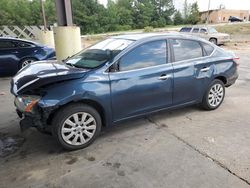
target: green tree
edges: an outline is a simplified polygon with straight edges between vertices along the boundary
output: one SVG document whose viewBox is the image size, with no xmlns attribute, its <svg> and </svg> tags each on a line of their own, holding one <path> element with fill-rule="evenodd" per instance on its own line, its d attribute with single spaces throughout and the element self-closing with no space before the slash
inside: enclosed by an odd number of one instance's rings
<svg viewBox="0 0 250 188">
<path fill-rule="evenodd" d="M 190 15 L 188 17 L 188 22 L 191 24 L 196 24 L 200 21 L 200 17 L 198 3 L 196 2 L 191 5 Z"/>
<path fill-rule="evenodd" d="M 112 1 L 114 0 L 110 0 L 108 1 L 107 12 L 107 22 L 108 20 L 107 27 L 108 25 L 107 29 L 109 29 L 106 31 L 114 31 L 119 30 L 119 20 L 120 20 L 118 11 L 117 6 L 115 2 Z"/>
<path fill-rule="evenodd" d="M 174 25 L 179 25 L 184 23 L 184 20 L 183 19 L 180 11 L 176 11 L 175 15 L 174 13 L 174 18 L 173 19 Z"/>
<path fill-rule="evenodd" d="M 32 0 L 34 1 L 28 0 L 0 0 L 1 7 L 0 10 L 0 25 L 21 25 L 19 26 L 28 25 L 41 25 L 43 24 L 42 20 L 41 9 L 40 1 L 38 0 Z M 44 2 L 46 15 L 47 23 L 53 24 L 55 21 L 56 16 L 55 15 L 55 5 L 54 0 L 47 0 Z"/>
<path fill-rule="evenodd" d="M 133 0 L 117 0 L 116 7 L 118 12 L 119 24 L 120 25 L 119 30 L 123 30 L 130 29 L 133 27 Z"/>
<path fill-rule="evenodd" d="M 154 7 L 150 0 L 136 0 L 138 1 L 134 1 L 134 21 L 133 19 L 134 24 L 134 28 L 136 28 L 140 29 L 150 25 L 150 23 L 151 23 L 154 11 Z"/>
<path fill-rule="evenodd" d="M 73 13 L 74 23 L 80 26 L 83 33 L 90 33 L 88 34 L 95 33 L 99 33 L 104 31 L 101 24 L 99 23 L 103 23 L 104 19 L 103 18 L 103 14 L 105 13 L 103 5 L 101 5 L 95 0 L 74 0 L 73 2 L 72 0 Z"/>
<path fill-rule="evenodd" d="M 154 20 L 158 20 L 156 19 L 158 18 L 159 27 L 162 27 L 166 25 L 167 24 L 172 24 L 172 21 L 171 16 L 174 14 L 175 10 L 173 5 L 172 0 L 152 0 L 154 1 L 155 9 L 156 9 L 155 14 Z"/>
<path fill-rule="evenodd" d="M 163 27 L 168 24 L 172 24 L 172 16 L 175 11 L 171 0 L 109 0 L 106 9 L 103 5 L 99 4 L 97 0 L 72 0 L 73 23 L 81 27 L 81 32 L 84 34 L 98 33 L 110 31 L 127 30 L 132 28 L 136 29 L 148 27 Z M 40 0 L 0 0 L 0 25 L 43 25 L 41 10 Z M 55 0 L 45 0 L 44 3 L 47 24 L 52 26 L 56 21 Z M 190 20 L 194 21 L 193 17 L 196 17 L 195 7 L 193 7 L 191 17 L 190 15 Z"/>
<path fill-rule="evenodd" d="M 45 11 L 47 23 L 49 25 L 54 25 L 52 24 L 56 23 L 56 13 L 55 4 L 55 0 L 46 0 L 45 3 Z M 41 21 L 41 18 L 40 19 Z"/>
</svg>

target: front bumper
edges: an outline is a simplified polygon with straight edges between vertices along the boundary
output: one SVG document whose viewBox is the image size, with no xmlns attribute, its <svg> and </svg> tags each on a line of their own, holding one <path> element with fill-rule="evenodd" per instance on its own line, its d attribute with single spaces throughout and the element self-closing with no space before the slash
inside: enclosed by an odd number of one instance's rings
<svg viewBox="0 0 250 188">
<path fill-rule="evenodd" d="M 48 120 L 52 110 L 46 109 L 48 110 L 44 110 L 38 107 L 38 106 L 34 109 L 33 113 L 29 113 L 21 111 L 16 105 L 16 111 L 18 116 L 21 118 L 20 123 L 20 127 L 21 131 L 24 131 L 31 127 L 35 127 L 36 128 L 42 132 L 50 132 L 50 125 L 48 125 Z"/>
<path fill-rule="evenodd" d="M 20 127 L 21 131 L 24 131 L 31 127 L 42 128 L 46 127 L 44 125 L 44 121 L 42 119 L 41 115 L 38 113 L 34 114 L 32 113 L 28 113 L 22 112 L 18 109 L 16 109 L 16 111 L 19 117 L 21 118 L 20 123 Z"/>
</svg>

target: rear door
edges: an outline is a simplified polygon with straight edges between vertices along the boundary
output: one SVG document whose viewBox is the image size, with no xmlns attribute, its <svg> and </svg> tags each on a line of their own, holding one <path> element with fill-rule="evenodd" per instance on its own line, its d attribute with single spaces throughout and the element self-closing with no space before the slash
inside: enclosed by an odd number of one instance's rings
<svg viewBox="0 0 250 188">
<path fill-rule="evenodd" d="M 19 52 L 18 54 L 20 59 L 23 58 L 29 57 L 30 58 L 34 56 L 34 53 L 38 52 L 38 48 L 33 44 L 28 42 L 22 41 L 18 41 L 18 52 Z M 44 53 L 43 55 L 45 55 Z"/>
<path fill-rule="evenodd" d="M 114 121 L 118 121 L 130 117 L 142 114 L 172 105 L 173 74 L 172 64 L 168 62 L 167 40 L 158 40 L 145 43 L 136 47 L 122 57 L 118 62 L 119 68 L 117 72 L 110 72 L 109 74 L 111 85 L 112 104 L 113 116 Z"/>
<path fill-rule="evenodd" d="M 207 39 L 205 40 L 209 40 L 210 36 L 209 38 L 208 30 L 205 28 L 201 28 L 199 32 L 199 36 L 202 38 Z"/>
<path fill-rule="evenodd" d="M 199 42 L 197 41 L 185 39 L 171 39 L 170 42 L 171 42 L 172 60 L 174 74 L 173 103 L 175 105 L 177 105 L 191 102 L 195 102 L 198 98 L 202 90 L 199 87 L 199 81 L 197 78 L 197 71 L 195 67 L 197 63 L 202 66 L 203 52 L 204 53 L 202 48 Z"/>
</svg>

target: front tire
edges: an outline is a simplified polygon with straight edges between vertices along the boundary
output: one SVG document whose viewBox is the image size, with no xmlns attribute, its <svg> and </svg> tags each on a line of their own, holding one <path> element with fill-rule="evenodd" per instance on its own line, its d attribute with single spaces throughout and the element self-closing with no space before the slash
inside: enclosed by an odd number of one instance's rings
<svg viewBox="0 0 250 188">
<path fill-rule="evenodd" d="M 53 130 L 53 134 L 59 143 L 64 148 L 68 150 L 75 150 L 84 148 L 90 145 L 96 138 L 99 134 L 101 130 L 101 124 L 102 126 L 101 118 L 98 112 L 93 108 L 87 105 L 83 104 L 73 104 L 65 107 L 57 113 L 52 121 Z"/>
<path fill-rule="evenodd" d="M 225 93 L 225 88 L 224 83 L 220 80 L 216 79 L 212 81 L 207 90 L 204 96 L 203 95 L 202 107 L 207 110 L 214 110 L 218 108 L 220 106 L 224 99 Z"/>
<path fill-rule="evenodd" d="M 31 63 L 36 61 L 36 59 L 32 58 L 26 58 L 22 60 L 21 61 L 19 66 L 19 70 L 20 69 L 24 67 Z"/>
</svg>

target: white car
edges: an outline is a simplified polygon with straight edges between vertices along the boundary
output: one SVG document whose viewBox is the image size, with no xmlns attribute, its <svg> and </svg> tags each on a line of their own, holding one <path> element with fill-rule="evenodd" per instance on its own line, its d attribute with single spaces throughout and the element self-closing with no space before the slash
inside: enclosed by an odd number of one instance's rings
<svg viewBox="0 0 250 188">
<path fill-rule="evenodd" d="M 225 33 L 219 33 L 216 29 L 212 27 L 195 26 L 191 26 L 189 27 L 183 27 L 179 32 L 185 33 L 189 33 L 189 34 L 198 36 L 207 40 L 217 45 L 219 45 L 223 44 L 227 42 L 230 42 L 230 35 Z"/>
</svg>

